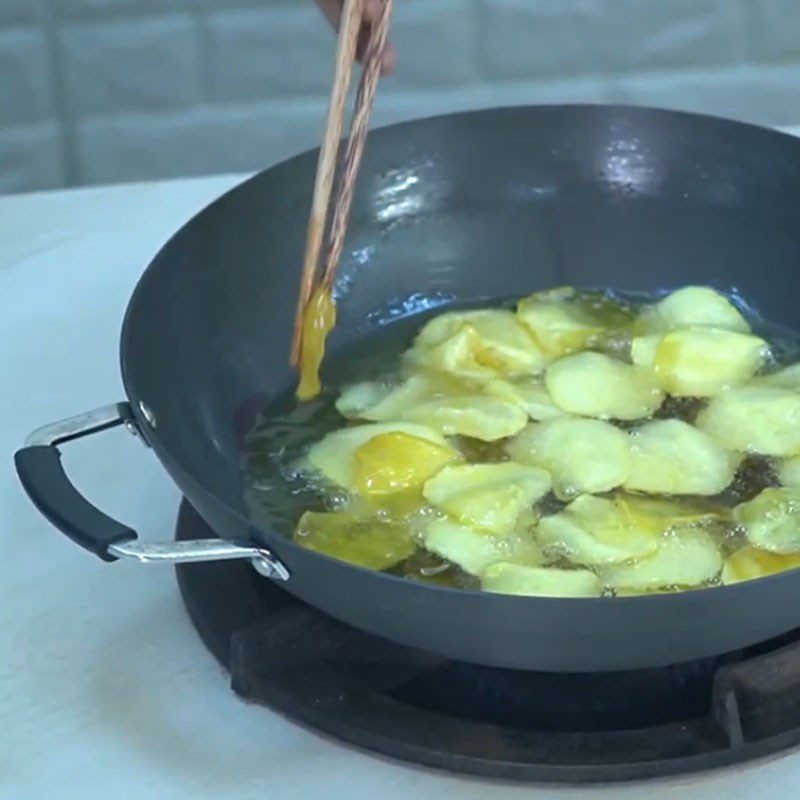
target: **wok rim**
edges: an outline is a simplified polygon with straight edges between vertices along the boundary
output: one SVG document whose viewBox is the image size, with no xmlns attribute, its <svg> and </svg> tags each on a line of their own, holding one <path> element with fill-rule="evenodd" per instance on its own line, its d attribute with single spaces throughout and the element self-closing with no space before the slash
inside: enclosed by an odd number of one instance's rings
<svg viewBox="0 0 800 800">
<path fill-rule="evenodd" d="M 274 539 L 303 558 L 314 558 L 379 579 L 390 580 L 433 597 L 443 594 L 475 597 L 490 594 L 503 598 L 504 603 L 519 605 L 535 601 L 561 607 L 565 602 L 572 605 L 602 602 L 606 604 L 636 603 L 644 607 L 655 602 L 682 604 L 706 592 L 733 594 L 772 581 L 787 580 L 800 570 L 800 566 L 769 575 L 730 584 L 688 588 L 680 591 L 625 596 L 569 597 L 538 596 L 492 593 L 479 589 L 464 589 L 424 583 L 400 576 L 364 567 L 304 548 L 292 539 L 258 525 L 218 497 L 212 489 L 203 485 L 181 464 L 171 457 L 156 428 L 150 427 L 139 409 L 140 396 L 135 390 L 126 353 L 137 305 L 163 254 L 183 231 L 222 204 L 233 194 L 270 173 L 304 160 L 317 158 L 319 147 L 313 147 L 259 170 L 227 190 L 197 212 L 171 233 L 154 254 L 140 275 L 128 300 L 121 324 L 119 348 L 120 371 L 123 387 L 137 425 L 147 432 L 146 440 L 173 483 L 172 472 L 179 473 L 182 482 L 211 503 L 221 506 L 249 529 L 257 531 L 264 540 L 252 539 L 255 544 L 269 543 Z M 591 113 L 604 112 L 610 114 L 658 116 L 666 120 L 678 118 L 700 125 L 711 125 L 748 131 L 767 140 L 782 141 L 796 148 L 800 164 L 800 137 L 772 127 L 721 116 L 657 106 L 595 102 L 575 103 L 521 104 L 489 107 L 424 116 L 370 129 L 369 137 L 413 127 L 422 123 L 492 115 L 497 113 L 514 114 L 536 111 L 546 114 L 552 112 Z M 442 312 L 449 304 L 443 303 Z"/>
</svg>

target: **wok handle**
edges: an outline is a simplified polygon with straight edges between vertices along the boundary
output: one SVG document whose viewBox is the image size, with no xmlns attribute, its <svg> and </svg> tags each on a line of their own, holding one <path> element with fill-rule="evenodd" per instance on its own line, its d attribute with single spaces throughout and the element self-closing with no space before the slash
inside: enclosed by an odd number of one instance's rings
<svg viewBox="0 0 800 800">
<path fill-rule="evenodd" d="M 48 521 L 79 545 L 106 561 L 114 561 L 118 558 L 109 550 L 114 544 L 135 540 L 138 534 L 132 529 L 102 512 L 80 494 L 67 476 L 61 461 L 60 444 L 112 428 L 133 420 L 131 409 L 126 402 L 108 406 L 39 428 L 27 437 L 25 446 L 15 453 L 15 466 L 22 485 L 32 502 Z"/>
<path fill-rule="evenodd" d="M 26 439 L 25 446 L 15 454 L 15 464 L 19 478 L 30 499 L 47 520 L 77 544 L 106 561 L 114 561 L 121 557 L 129 557 L 144 563 L 162 563 L 171 564 L 248 558 L 260 574 L 283 582 L 290 577 L 289 571 L 275 555 L 265 547 L 216 539 L 208 539 L 148 544 L 137 542 L 137 534 L 133 529 L 103 513 L 80 494 L 68 477 L 62 465 L 59 445 L 124 424 L 134 433 L 140 433 L 130 407 L 126 402 L 108 406 L 39 428 Z"/>
</svg>

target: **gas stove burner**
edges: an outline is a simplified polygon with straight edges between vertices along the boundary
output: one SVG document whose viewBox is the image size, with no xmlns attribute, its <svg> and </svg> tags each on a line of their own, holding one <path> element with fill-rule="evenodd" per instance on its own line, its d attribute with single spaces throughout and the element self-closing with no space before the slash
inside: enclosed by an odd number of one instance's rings
<svg viewBox="0 0 800 800">
<path fill-rule="evenodd" d="M 240 561 L 177 566 L 178 581 L 187 610 L 204 643 L 230 674 L 232 689 L 244 699 L 261 704 L 313 730 L 362 749 L 419 765 L 480 776 L 525 781 L 568 782 L 607 782 L 646 778 L 710 769 L 771 754 L 800 744 L 800 631 L 744 651 L 665 668 L 610 673 L 568 674 L 513 671 L 461 663 L 389 642 L 347 626 L 306 605 Z M 176 539 L 214 537 L 213 532 L 184 500 L 178 519 Z"/>
</svg>

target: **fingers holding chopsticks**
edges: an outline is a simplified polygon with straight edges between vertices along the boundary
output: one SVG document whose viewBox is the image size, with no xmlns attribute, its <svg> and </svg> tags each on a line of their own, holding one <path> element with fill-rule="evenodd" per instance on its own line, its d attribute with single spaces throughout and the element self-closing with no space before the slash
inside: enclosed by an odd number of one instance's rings
<svg viewBox="0 0 800 800">
<path fill-rule="evenodd" d="M 370 34 L 370 27 L 379 15 L 382 0 L 364 0 L 364 23 L 359 38 L 357 53 L 359 60 L 363 59 Z M 341 17 L 343 5 L 343 0 L 315 0 L 332 26 L 337 30 Z M 383 75 L 389 75 L 395 70 L 397 59 L 397 54 L 393 45 L 389 42 L 383 52 L 381 63 L 381 71 Z"/>
</svg>

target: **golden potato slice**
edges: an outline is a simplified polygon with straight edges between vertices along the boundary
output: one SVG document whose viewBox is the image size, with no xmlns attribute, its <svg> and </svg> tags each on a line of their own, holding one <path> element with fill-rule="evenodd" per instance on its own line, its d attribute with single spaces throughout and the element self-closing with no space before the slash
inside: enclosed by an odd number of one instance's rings
<svg viewBox="0 0 800 800">
<path fill-rule="evenodd" d="M 403 420 L 424 425 L 448 436 L 461 435 L 488 442 L 494 441 L 511 436 L 520 431 L 526 425 L 528 418 L 526 414 L 519 406 L 496 398 L 478 394 L 444 397 L 428 401 L 409 408 L 402 416 Z"/>
<path fill-rule="evenodd" d="M 707 407 L 698 414 L 696 426 L 711 436 L 722 446 L 731 450 L 777 456 L 789 456 L 800 453 L 800 393 L 779 387 L 761 386 L 746 386 L 727 391 L 713 398 Z"/>
<path fill-rule="evenodd" d="M 698 527 L 677 527 L 662 535 L 658 548 L 653 554 L 633 561 L 605 567 L 600 571 L 600 579 L 608 588 L 646 590 L 677 587 L 686 588 L 705 584 L 716 578 L 722 567 L 722 559 L 717 545 L 708 532 Z"/>
<path fill-rule="evenodd" d="M 675 396 L 702 397 L 714 396 L 725 389 L 745 383 L 751 378 L 763 363 L 769 352 L 769 347 L 763 339 L 755 336 L 717 328 L 695 327 L 676 330 L 666 334 L 659 344 L 655 354 L 654 369 L 661 387 L 668 393 Z"/>
<path fill-rule="evenodd" d="M 734 510 L 734 519 L 742 528 L 749 542 L 757 548 L 779 553 L 800 553 L 800 490 L 785 488 L 767 488 L 752 500 L 736 506 Z"/>
<path fill-rule="evenodd" d="M 723 491 L 733 480 L 740 458 L 731 454 L 709 436 L 681 420 L 653 420 L 630 433 L 630 472 L 624 484 L 626 489 L 656 494 L 712 495 Z"/>
<path fill-rule="evenodd" d="M 554 404 L 541 376 L 513 379 L 495 379 L 485 385 L 484 392 L 489 395 L 511 403 L 520 407 L 532 420 L 543 421 L 565 416 L 565 412 Z"/>
<path fill-rule="evenodd" d="M 673 527 L 721 520 L 728 521 L 732 520 L 732 512 L 729 507 L 700 500 L 692 501 L 671 499 L 634 494 L 620 493 L 613 499 L 631 525 L 663 532 Z"/>
<path fill-rule="evenodd" d="M 664 396 L 651 369 L 623 363 L 603 354 L 592 352 L 586 352 L 564 357 L 548 366 L 546 373 L 546 386 L 555 404 L 569 413 L 585 416 L 629 420 L 649 417 L 660 405 Z"/>
<path fill-rule="evenodd" d="M 529 426 L 507 443 L 506 450 L 514 461 L 544 468 L 552 475 L 554 492 L 562 499 L 571 499 L 580 494 L 606 492 L 622 484 L 628 479 L 630 467 L 630 450 L 627 434 L 609 423 L 594 419 L 564 418 Z"/>
<path fill-rule="evenodd" d="M 738 309 L 722 294 L 710 288 L 701 286 L 689 286 L 672 292 L 657 303 L 644 309 L 637 319 L 634 327 L 635 333 L 642 334 L 665 332 L 685 327 L 700 326 L 717 328 L 744 333 L 750 332 L 750 326 Z"/>
<path fill-rule="evenodd" d="M 448 445 L 437 444 L 402 432 L 394 431 L 376 435 L 354 451 L 355 462 L 352 480 L 354 490 L 365 495 L 381 495 L 407 491 L 422 484 L 445 466 L 461 460 L 460 454 Z"/>
<path fill-rule="evenodd" d="M 380 435 L 390 433 L 402 433 L 442 447 L 449 447 L 442 435 L 422 425 L 398 422 L 367 424 L 340 429 L 325 436 L 322 440 L 311 447 L 308 454 L 308 460 L 313 467 L 334 483 L 348 489 L 353 489 L 356 472 L 356 451 L 372 439 Z"/>
<path fill-rule="evenodd" d="M 650 555 L 657 549 L 665 525 L 645 517 L 631 517 L 618 502 L 589 495 L 583 495 L 572 502 L 561 512 L 541 519 L 537 528 L 537 536 L 541 545 L 546 549 L 563 556 L 575 563 L 588 566 L 596 566 L 621 562 Z"/>
<path fill-rule="evenodd" d="M 499 561 L 506 561 L 526 565 L 536 566 L 542 563 L 541 551 L 535 539 L 532 535 L 515 531 L 502 535 L 484 531 L 479 531 L 448 518 L 431 521 L 423 534 L 424 545 L 428 550 L 461 567 L 464 571 L 474 575 L 479 575 L 490 565 Z"/>
<path fill-rule="evenodd" d="M 443 510 L 463 524 L 476 528 L 497 533 L 506 533 L 513 530 L 522 512 L 547 493 L 551 485 L 549 473 L 541 469 L 511 462 L 493 464 L 478 464 L 446 467 L 424 484 L 423 496 L 433 505 Z"/>
<path fill-rule="evenodd" d="M 781 459 L 777 462 L 776 467 L 779 480 L 782 485 L 789 488 L 800 489 L 800 456 Z"/>
<path fill-rule="evenodd" d="M 513 312 L 501 309 L 484 309 L 473 311 L 445 313 L 431 320 L 421 330 L 408 354 L 409 362 L 464 378 L 483 382 L 497 376 L 530 375 L 541 371 L 546 363 L 545 356 L 530 333 L 519 321 Z"/>
<path fill-rule="evenodd" d="M 577 569 L 570 570 L 519 565 L 506 562 L 500 562 L 488 566 L 481 576 L 481 584 L 484 591 L 504 594 L 553 597 L 595 597 L 601 594 L 602 586 L 596 575 L 592 571 Z"/>
<path fill-rule="evenodd" d="M 364 567 L 379 570 L 387 569 L 411 556 L 417 548 L 411 530 L 400 523 L 383 521 L 374 516 L 366 516 L 344 510 L 333 512 L 305 512 L 299 520 L 293 539 L 303 547 L 328 556 Z"/>
<path fill-rule="evenodd" d="M 591 347 L 601 346 L 630 328 L 632 321 L 632 313 L 608 298 L 598 294 L 580 293 L 569 287 L 564 287 L 530 295 L 519 302 L 517 312 L 520 319 L 533 334 L 545 353 L 552 357 L 558 357 Z"/>
<path fill-rule="evenodd" d="M 764 577 L 788 570 L 800 567 L 800 553 L 779 554 L 760 549 L 750 546 L 745 546 L 734 553 L 725 560 L 721 576 L 723 584 L 731 584 Z"/>
</svg>

